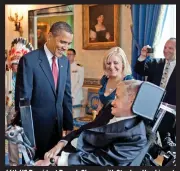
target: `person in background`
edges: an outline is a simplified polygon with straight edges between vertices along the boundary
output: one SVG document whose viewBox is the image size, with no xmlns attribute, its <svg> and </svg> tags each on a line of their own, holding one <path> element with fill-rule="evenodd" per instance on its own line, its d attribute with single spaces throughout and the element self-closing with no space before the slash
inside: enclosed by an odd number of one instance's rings
<svg viewBox="0 0 180 171">
<path fill-rule="evenodd" d="M 7 125 L 8 127 L 11 123 L 11 121 L 13 117 L 15 114 L 14 102 L 15 94 L 15 89 L 16 77 L 17 71 L 19 60 L 15 60 L 11 61 L 10 69 L 12 69 L 12 91 L 9 91 L 9 93 L 11 96 L 12 97 L 8 96 L 10 97 L 6 100 L 8 101 L 7 104 L 9 106 L 7 118 Z M 19 162 L 19 156 L 18 145 L 13 143 L 9 141 L 8 142 L 8 149 L 9 165 L 12 166 L 18 166 Z"/>
<path fill-rule="evenodd" d="M 130 65 L 129 64 L 128 60 L 124 51 L 119 47 L 114 47 L 110 49 L 105 53 L 103 61 L 103 69 L 105 73 L 102 77 L 100 83 L 101 81 L 101 87 L 99 91 L 99 100 L 100 98 L 99 104 L 97 110 L 97 114 L 102 107 L 102 106 L 107 104 L 110 100 L 114 100 L 116 91 L 116 88 L 119 83 L 124 80 L 129 80 L 133 79 L 133 78 Z"/>
<path fill-rule="evenodd" d="M 38 48 L 39 48 L 43 47 L 45 42 L 46 42 L 46 38 L 45 33 L 42 33 L 44 32 L 40 29 L 37 29 L 37 34 L 38 44 Z"/>
<path fill-rule="evenodd" d="M 150 54 L 148 52 L 148 48 L 152 48 L 151 47 L 147 45 L 142 48 L 141 53 L 141 54 L 137 60 L 137 62 L 135 66 L 135 70 L 139 75 L 144 76 L 148 76 L 146 80 L 157 85 L 165 89 L 166 93 L 163 101 L 167 103 L 172 105 L 176 105 L 176 38 L 171 38 L 165 42 L 163 53 L 164 51 L 164 58 L 153 58 L 151 57 L 147 59 L 147 58 Z M 175 117 L 167 112 L 162 121 L 159 127 L 159 131 L 161 139 L 163 141 L 167 134 L 167 132 L 170 132 L 171 136 L 171 137 L 174 141 L 176 131 L 175 124 Z"/>
<path fill-rule="evenodd" d="M 71 65 L 71 85 L 72 101 L 73 107 L 76 107 L 77 105 L 81 105 L 83 98 L 83 93 L 82 88 L 84 81 L 84 67 L 76 62 L 75 59 L 76 55 L 76 51 L 75 50 L 71 48 L 72 49 L 68 49 L 67 53 L 67 57 Z"/>
<path fill-rule="evenodd" d="M 19 61 L 22 56 L 28 53 L 33 50 L 33 48 L 31 44 L 25 39 L 21 37 L 20 38 L 16 38 L 12 41 L 11 45 L 11 49 L 10 49 L 8 58 L 9 60 L 8 66 L 9 66 L 7 73 L 6 82 L 6 89 L 7 93 L 6 100 L 7 118 L 7 125 L 8 127 L 11 123 L 12 119 L 13 119 L 16 112 L 15 109 L 15 89 L 16 79 Z M 8 149 L 9 165 L 12 166 L 17 166 L 19 163 L 19 156 L 18 145 L 15 144 L 9 141 L 8 142 Z"/>
</svg>

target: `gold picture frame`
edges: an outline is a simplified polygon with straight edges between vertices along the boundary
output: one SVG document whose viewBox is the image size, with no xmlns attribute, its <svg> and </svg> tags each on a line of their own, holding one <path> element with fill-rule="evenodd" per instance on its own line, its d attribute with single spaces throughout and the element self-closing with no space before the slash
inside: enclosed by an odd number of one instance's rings
<svg viewBox="0 0 180 171">
<path fill-rule="evenodd" d="M 109 5 L 96 4 L 92 5 L 83 5 L 82 9 L 83 15 L 83 28 L 82 32 L 83 34 L 83 49 L 95 50 L 104 49 L 108 49 L 115 46 L 120 46 L 120 34 L 119 36 L 120 30 L 120 5 Z"/>
</svg>

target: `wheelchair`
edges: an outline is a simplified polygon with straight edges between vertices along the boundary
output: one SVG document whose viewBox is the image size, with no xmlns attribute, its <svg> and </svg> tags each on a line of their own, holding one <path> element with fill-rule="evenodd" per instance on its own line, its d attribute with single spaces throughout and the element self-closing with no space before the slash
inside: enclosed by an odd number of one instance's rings
<svg viewBox="0 0 180 171">
<path fill-rule="evenodd" d="M 134 160 L 130 165 L 131 166 L 176 166 L 176 142 L 173 142 L 171 138 L 170 133 L 167 132 L 167 135 L 164 140 L 160 140 L 165 144 L 162 148 L 157 142 L 157 131 L 160 124 L 165 114 L 171 114 L 175 116 L 176 118 L 176 106 L 172 105 L 162 102 L 165 95 L 165 90 L 151 83 L 147 82 L 146 82 L 144 83 L 143 83 L 137 95 L 133 105 L 132 104 L 132 109 L 134 113 L 141 116 L 147 126 L 147 137 L 148 141 L 145 147 L 140 153 Z M 159 155 L 163 156 L 164 160 L 163 159 L 162 165 L 160 165 L 154 160 L 156 159 L 158 155 Z"/>
<path fill-rule="evenodd" d="M 36 150 L 35 143 L 34 128 L 33 124 L 31 106 L 30 107 L 30 102 L 29 100 L 25 98 L 22 98 L 21 97 L 19 107 L 20 105 L 20 111 L 22 127 L 16 125 L 12 125 L 12 124 L 8 126 L 5 132 L 5 138 L 15 144 L 18 144 L 18 149 L 20 153 L 22 153 L 23 158 L 26 164 L 24 165 L 28 166 L 32 166 L 34 165 L 34 161 L 33 161 L 35 154 L 35 148 Z"/>
<path fill-rule="evenodd" d="M 167 135 L 164 140 L 163 139 L 165 145 L 162 147 L 156 144 L 153 144 L 145 155 L 145 156 L 141 164 L 141 166 L 176 166 L 176 143 L 175 143 L 171 140 L 170 133 L 167 133 Z M 158 164 L 155 160 L 155 158 L 159 155 L 160 155 L 164 158 L 162 164 L 163 165 Z"/>
<path fill-rule="evenodd" d="M 10 141 L 15 144 L 18 144 L 18 148 L 19 152 L 21 152 L 24 158 L 26 164 L 24 165 L 27 166 L 33 166 L 34 164 L 33 157 L 34 159 L 35 153 L 35 148 L 33 148 L 31 143 L 27 137 L 24 132 L 24 129 L 23 128 L 18 126 L 14 126 L 10 125 L 6 130 L 5 134 L 5 138 L 9 141 Z"/>
<path fill-rule="evenodd" d="M 157 130 L 166 112 L 167 111 L 175 116 L 176 116 L 176 106 L 171 105 L 162 102 L 165 94 L 165 90 L 151 83 L 144 81 L 139 90 L 132 106 L 132 110 L 135 114 L 140 116 L 144 121 L 147 126 L 147 138 L 148 140 L 146 146 L 141 151 L 137 157 L 133 160 L 129 166 L 159 166 L 155 159 L 158 155 L 162 155 L 164 158 L 163 162 L 161 166 L 176 166 L 176 142 L 172 141 L 168 133 L 167 136 L 163 141 L 164 141 L 165 146 L 161 147 L 161 146 L 157 144 Z M 19 144 L 19 150 L 21 150 L 27 166 L 33 166 L 34 164 L 33 159 L 35 155 L 35 148 L 33 126 L 31 117 L 30 123 L 24 125 L 30 125 L 30 127 L 26 126 L 22 128 L 17 126 L 15 127 L 10 126 L 6 131 L 5 135 L 6 139 L 7 139 L 15 143 Z M 20 106 L 21 115 L 27 115 L 32 117 L 31 109 L 25 110 L 23 105 L 23 110 Z M 29 122 L 25 117 L 21 117 L 24 118 L 24 122 Z M 25 106 L 30 107 L 29 103 Z M 27 136 L 25 135 L 27 131 Z M 30 138 L 30 141 L 27 139 Z M 23 123 L 23 118 L 22 121 Z"/>
</svg>

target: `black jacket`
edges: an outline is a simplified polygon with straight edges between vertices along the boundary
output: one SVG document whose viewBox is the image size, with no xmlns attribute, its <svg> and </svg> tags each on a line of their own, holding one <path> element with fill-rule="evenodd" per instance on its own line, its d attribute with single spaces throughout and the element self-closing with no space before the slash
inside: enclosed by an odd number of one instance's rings
<svg viewBox="0 0 180 171">
<path fill-rule="evenodd" d="M 132 161 L 140 152 L 147 142 L 146 133 L 145 127 L 143 121 L 138 117 L 121 121 L 111 124 L 106 125 L 113 116 L 111 113 L 111 101 L 107 105 L 102 108 L 94 121 L 80 127 L 79 129 L 72 132 L 62 139 L 69 141 L 69 144 L 65 147 L 70 146 L 71 140 L 78 137 L 78 145 L 75 151 L 69 155 L 68 162 L 68 166 L 75 165 L 79 165 L 102 166 L 124 166 L 129 165 Z M 72 148 L 65 148 L 64 151 L 71 152 Z"/>
<path fill-rule="evenodd" d="M 147 81 L 148 81 L 157 85 L 158 86 L 160 86 L 160 84 L 162 76 L 165 63 L 165 59 L 163 58 L 150 58 L 149 60 L 145 61 L 145 60 L 140 62 L 140 61 L 137 60 L 137 62 L 135 66 L 135 72 L 142 76 L 148 76 Z M 166 87 L 166 96 L 165 94 L 164 102 L 166 102 L 173 105 L 176 105 L 176 65 L 169 79 L 168 83 Z"/>
<path fill-rule="evenodd" d="M 78 139 L 78 144 L 75 153 L 70 153 L 68 160 L 68 166 L 77 165 L 101 166 L 128 166 L 138 155 L 145 146 L 147 142 L 145 126 L 144 123 L 137 118 L 128 119 L 103 126 L 86 130 L 81 133 Z"/>
</svg>

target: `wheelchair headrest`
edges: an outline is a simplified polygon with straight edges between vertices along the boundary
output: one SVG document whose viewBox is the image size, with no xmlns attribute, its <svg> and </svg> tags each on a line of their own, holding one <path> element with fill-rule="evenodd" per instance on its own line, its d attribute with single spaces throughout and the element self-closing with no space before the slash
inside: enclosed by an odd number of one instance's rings
<svg viewBox="0 0 180 171">
<path fill-rule="evenodd" d="M 132 107 L 132 109 L 133 113 L 142 117 L 153 121 L 155 117 L 162 100 L 163 100 L 165 94 L 165 90 L 164 89 L 149 82 L 145 81 L 146 82 L 143 82 L 137 94 L 133 104 Z"/>
</svg>

